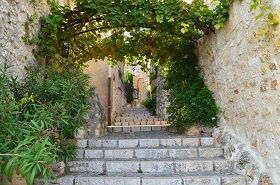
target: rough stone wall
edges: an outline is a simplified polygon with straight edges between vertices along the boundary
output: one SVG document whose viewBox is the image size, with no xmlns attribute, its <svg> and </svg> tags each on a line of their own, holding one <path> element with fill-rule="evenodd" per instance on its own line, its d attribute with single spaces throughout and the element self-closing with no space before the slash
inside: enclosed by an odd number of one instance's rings
<svg viewBox="0 0 280 185">
<path fill-rule="evenodd" d="M 164 90 L 162 89 L 164 81 L 164 77 L 161 74 L 161 67 L 158 67 L 158 70 L 157 75 L 158 73 L 157 80 L 157 102 L 156 113 L 158 117 L 167 119 L 168 117 L 167 111 L 167 107 L 169 106 L 168 98 L 167 97 L 168 93 Z"/>
<path fill-rule="evenodd" d="M 268 37 L 258 36 L 259 27 L 268 27 L 266 21 L 262 18 L 256 22 L 254 17 L 260 13 L 260 8 L 250 13 L 250 8 L 251 0 L 244 0 L 242 1 L 234 1 L 230 8 L 230 17 L 223 28 L 209 35 L 207 35 L 200 40 L 198 49 L 199 63 L 203 70 L 203 75 L 206 83 L 211 90 L 215 93 L 216 102 L 223 112 L 219 117 L 219 131 L 214 134 L 217 138 L 217 142 L 225 147 L 226 157 L 236 161 L 236 171 L 246 175 L 249 184 L 280 184 L 280 101 L 279 89 L 280 73 L 280 25 L 270 27 L 270 34 L 273 34 L 271 39 L 267 40 Z M 280 0 L 272 0 L 268 2 L 272 8 L 271 12 L 275 14 L 279 22 L 280 14 Z"/>
<path fill-rule="evenodd" d="M 111 121 L 114 121 L 114 118 L 121 115 L 122 114 L 122 110 L 125 103 L 124 100 L 125 100 L 124 91 L 124 82 L 123 78 L 124 74 L 124 67 L 123 63 L 119 62 L 112 68 L 112 108 L 112 116 L 111 116 L 113 120 Z"/>
<path fill-rule="evenodd" d="M 32 65 L 36 62 L 32 53 L 32 47 L 25 44 L 24 40 L 22 38 L 29 34 L 29 36 L 34 36 L 37 31 L 39 27 L 38 20 L 41 15 L 46 15 L 49 10 L 45 0 L 40 3 L 40 7 L 38 7 L 38 2 L 31 2 L 28 0 L 1 0 L 0 7 L 0 46 L 1 50 L 0 55 L 0 64 L 2 65 L 6 62 L 9 66 L 13 66 L 12 70 L 15 76 L 16 73 L 21 79 L 24 72 L 24 65 Z M 27 33 L 25 28 L 25 24 L 34 25 L 34 29 Z M 33 20 L 28 22 L 28 18 Z"/>
<path fill-rule="evenodd" d="M 84 118 L 85 118 L 85 122 L 84 123 L 80 128 L 78 132 L 75 136 L 76 139 L 81 139 L 85 138 L 98 137 L 106 134 L 107 132 L 107 127 L 106 129 L 107 123 L 107 121 L 105 112 L 101 104 L 97 90 L 96 89 L 94 95 L 90 98 L 88 100 L 89 110 L 87 114 Z"/>
<path fill-rule="evenodd" d="M 47 0 L 36 0 L 32 1 L 28 0 L 1 0 L 0 7 L 0 65 L 8 64 L 8 66 L 14 66 L 10 70 L 14 76 L 18 76 L 18 79 L 22 79 L 24 74 L 24 66 L 29 65 L 35 65 L 35 59 L 32 53 L 34 47 L 30 46 L 25 43 L 23 38 L 29 37 L 30 38 L 34 37 L 37 33 L 40 27 L 39 22 L 39 18 L 42 16 L 46 16 L 49 12 L 49 7 L 47 4 Z M 72 0 L 58 0 L 59 4 L 66 4 L 73 5 Z"/>
<path fill-rule="evenodd" d="M 148 80 L 149 76 L 145 72 L 141 70 L 141 66 L 139 65 L 136 66 L 136 71 L 134 76 L 133 77 L 133 84 L 134 88 L 138 89 L 138 94 L 139 96 L 137 100 L 136 98 L 134 102 L 139 106 L 143 100 L 147 99 L 148 97 Z"/>
<path fill-rule="evenodd" d="M 90 106 L 90 110 L 86 118 L 86 122 L 84 125 L 84 127 L 87 132 L 85 136 L 86 137 L 96 137 L 101 136 L 107 133 L 107 131 L 106 124 L 107 126 L 106 116 L 105 112 L 101 105 L 98 93 L 95 90 L 95 93 L 93 97 L 88 100 Z"/>
</svg>

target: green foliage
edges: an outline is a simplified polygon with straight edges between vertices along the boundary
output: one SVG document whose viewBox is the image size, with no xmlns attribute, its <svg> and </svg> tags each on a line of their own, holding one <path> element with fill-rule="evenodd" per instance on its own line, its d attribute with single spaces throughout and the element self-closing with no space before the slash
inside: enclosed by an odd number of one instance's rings
<svg viewBox="0 0 280 185">
<path fill-rule="evenodd" d="M 228 16 L 229 0 L 215 0 L 214 5 L 210 3 L 211 8 L 203 2 L 205 0 L 194 0 L 190 5 L 182 0 L 165 0 L 161 1 L 155 0 L 146 1 L 140 0 L 128 0 L 119 2 L 108 0 L 76 0 L 73 8 L 57 6 L 56 2 L 50 0 L 51 12 L 49 16 L 41 19 L 42 26 L 37 39 L 38 49 L 37 56 L 46 58 L 46 66 L 56 66 L 54 68 L 64 70 L 59 66 L 73 66 L 77 68 L 90 59 L 103 59 L 106 57 L 113 63 L 120 61 L 124 61 L 133 62 L 138 61 L 143 64 L 147 61 L 151 61 L 156 64 L 169 68 L 167 75 L 167 88 L 170 92 L 169 99 L 171 103 L 169 110 L 171 114 L 170 118 L 173 123 L 180 128 L 184 128 L 195 122 L 206 124 L 213 127 L 217 122 L 212 122 L 211 118 L 216 115 L 217 108 L 211 96 L 211 92 L 207 90 L 202 80 L 194 69 L 193 58 L 193 50 L 192 45 L 207 32 L 213 32 L 222 27 Z M 129 81 L 130 77 L 126 74 L 126 85 L 127 103 L 132 101 L 132 93 L 133 88 Z M 49 88 L 57 88 L 49 83 L 45 85 Z M 149 100 L 147 104 L 152 107 L 155 104 Z M 189 105 L 193 102 L 195 106 Z"/>
<path fill-rule="evenodd" d="M 203 0 L 195 0 L 190 5 L 181 0 L 166 0 L 162 1 L 154 0 L 149 1 L 137 0 L 130 0 L 119 2 L 108 0 L 76 0 L 73 8 L 57 6 L 53 1 L 49 1 L 51 7 L 51 14 L 47 17 L 41 19 L 42 27 L 38 38 L 39 52 L 39 56 L 44 56 L 51 61 L 56 54 L 65 58 L 71 58 L 80 65 L 92 58 L 99 59 L 103 59 L 107 57 L 112 61 L 125 61 L 125 59 L 132 60 L 129 62 L 148 60 L 161 64 L 172 62 L 171 58 L 176 57 L 178 51 L 185 41 L 196 42 L 205 32 L 214 31 L 214 27 L 218 28 L 222 27 L 224 22 L 228 16 L 228 8 L 229 4 L 228 0 L 216 0 L 217 6 L 211 11 L 207 5 L 205 5 Z M 104 38 L 104 33 L 108 36 Z"/>
<path fill-rule="evenodd" d="M 207 88 L 199 74 L 199 69 L 197 63 L 197 58 L 193 53 L 186 60 L 178 61 L 170 66 L 169 70 L 167 74 L 164 88 L 169 91 L 168 99 L 170 103 L 169 108 L 168 106 L 169 120 L 174 128 L 175 127 L 178 131 L 182 131 L 188 128 L 194 124 L 203 125 L 209 127 L 213 127 L 217 126 L 216 115 L 218 111 L 218 107 L 216 105 L 211 91 Z M 188 48 L 192 50 L 192 46 L 190 44 Z"/>
<path fill-rule="evenodd" d="M 11 77 L 8 72 L 8 68 L 6 65 L 1 67 L 0 78 L 0 169 L 0 173 L 5 173 L 11 182 L 14 169 L 17 169 L 17 173 L 24 177 L 28 185 L 33 184 L 35 176 L 39 174 L 43 176 L 45 180 L 45 184 L 48 184 L 48 178 L 54 175 L 53 171 L 59 170 L 53 165 L 57 161 L 65 160 L 75 157 L 75 144 L 66 139 L 75 134 L 77 130 L 83 122 L 83 116 L 87 110 L 87 100 L 94 90 L 86 86 L 88 83 L 88 76 L 84 75 L 81 70 L 76 69 L 68 69 L 68 71 L 60 72 L 51 68 L 44 70 L 33 68 L 27 68 L 27 74 L 22 83 L 17 83 L 15 78 Z"/>
<path fill-rule="evenodd" d="M 273 14 L 272 9 L 269 4 L 268 6 L 266 1 L 262 2 L 259 0 L 253 0 L 250 6 L 250 12 L 255 11 L 256 11 L 257 8 L 259 8 L 260 13 L 255 16 L 255 21 L 257 21 L 260 19 L 264 20 L 265 21 L 267 26 L 265 26 L 259 27 L 259 29 L 257 35 L 260 36 L 264 36 L 266 37 L 266 41 L 270 41 L 272 37 L 274 37 L 273 33 L 271 32 L 271 28 L 279 23 L 277 19 L 275 14 Z M 249 38 L 252 40 L 253 38 L 254 37 Z"/>
<path fill-rule="evenodd" d="M 132 62 L 139 61 L 144 64 L 144 61 L 151 61 L 156 64 L 164 66 L 169 69 L 167 73 L 167 83 L 166 87 L 170 93 L 169 99 L 171 103 L 169 110 L 171 116 L 170 118 L 174 125 L 179 128 L 184 128 L 195 122 L 212 126 L 217 123 L 210 118 L 216 115 L 217 108 L 209 90 L 208 91 L 194 66 L 195 61 L 193 53 L 193 46 L 205 33 L 214 31 L 222 27 L 228 16 L 228 11 L 230 0 L 215 0 L 215 7 L 210 7 L 204 3 L 204 0 L 194 0 L 190 5 L 182 0 L 165 0 L 161 1 L 155 0 L 146 1 L 140 0 L 127 0 L 120 3 L 115 1 L 107 0 L 76 0 L 73 8 L 58 6 L 54 1 L 48 0 L 51 7 L 51 12 L 49 16 L 41 19 L 41 29 L 36 39 L 38 46 L 37 56 L 46 58 L 46 66 L 53 66 L 59 71 L 63 71 L 62 66 L 67 66 L 65 69 L 78 68 L 90 59 L 103 59 L 106 57 L 113 63 L 119 61 L 127 61 Z M 132 88 L 128 81 L 126 87 L 129 102 L 133 101 L 131 94 Z M 46 83 L 46 88 L 51 88 L 56 89 L 59 84 Z M 52 97 L 59 96 L 59 92 L 53 92 Z M 58 105 L 57 111 L 62 111 Z M 195 102 L 195 106 L 190 105 Z M 127 80 L 131 77 L 126 76 Z"/>
<path fill-rule="evenodd" d="M 130 103 L 128 104 L 132 103 L 133 99 L 133 93 L 134 89 L 133 84 L 133 76 L 129 71 L 125 71 L 124 78 L 124 86 L 126 99 L 127 103 Z"/>
<path fill-rule="evenodd" d="M 157 103 L 156 98 L 153 99 L 149 97 L 149 98 L 146 99 L 141 102 L 142 105 L 146 108 L 147 108 L 147 109 L 150 113 L 150 114 L 155 116 L 156 114 L 156 105 Z"/>
</svg>

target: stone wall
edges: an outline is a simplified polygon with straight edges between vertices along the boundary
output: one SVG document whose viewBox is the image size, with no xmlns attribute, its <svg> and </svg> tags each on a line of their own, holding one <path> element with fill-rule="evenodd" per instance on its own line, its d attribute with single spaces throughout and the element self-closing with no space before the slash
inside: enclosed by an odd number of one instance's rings
<svg viewBox="0 0 280 185">
<path fill-rule="evenodd" d="M 84 69 L 84 73 L 88 74 L 91 78 L 90 79 L 90 85 L 95 87 L 98 91 L 101 105 L 102 106 L 107 117 L 108 117 L 108 76 L 112 77 L 111 78 L 111 122 L 113 122 L 115 117 L 120 115 L 125 102 L 124 101 L 125 97 L 124 96 L 124 89 L 123 78 L 124 68 L 123 64 L 119 62 L 115 66 L 111 67 L 110 66 L 107 59 L 103 60 L 101 60 L 95 61 L 94 59 L 87 62 L 88 67 Z"/>
<path fill-rule="evenodd" d="M 148 79 L 149 81 L 149 75 L 142 70 L 140 65 L 137 65 L 135 70 L 135 74 L 133 76 L 133 85 L 135 89 L 138 89 L 138 99 L 134 99 L 135 106 L 138 105 L 138 106 L 141 105 L 141 102 L 148 98 L 148 88 L 149 84 Z"/>
<path fill-rule="evenodd" d="M 167 107 L 169 106 L 168 98 L 167 97 L 168 93 L 164 90 L 162 88 L 164 82 L 164 78 L 161 74 L 161 67 L 158 67 L 157 72 L 158 75 L 156 81 L 157 79 L 157 101 L 156 114 L 159 118 L 163 118 L 167 119 L 168 117 L 167 111 Z"/>
<path fill-rule="evenodd" d="M 24 66 L 29 65 L 35 65 L 35 59 L 32 53 L 34 47 L 26 44 L 23 38 L 30 38 L 34 37 L 37 33 L 40 27 L 39 22 L 39 18 L 42 16 L 46 16 L 49 12 L 49 7 L 47 4 L 47 0 L 36 0 L 32 1 L 28 0 L 1 0 L 0 7 L 0 49 L 1 47 L 0 56 L 0 65 L 6 63 L 10 66 L 14 66 L 10 69 L 12 70 L 14 76 L 18 76 L 19 79 L 22 79 L 24 74 Z M 65 4 L 73 5 L 72 0 L 59 0 L 58 3 L 61 4 Z"/>
<path fill-rule="evenodd" d="M 114 122 L 115 118 L 116 117 L 120 116 L 122 114 L 124 105 L 125 105 L 125 101 L 124 84 L 124 64 L 120 62 L 118 62 L 112 69 L 111 71 L 112 77 L 111 83 L 112 89 L 111 95 L 112 99 L 112 104 L 111 109 L 112 107 L 111 113 L 112 123 Z"/>
<path fill-rule="evenodd" d="M 39 27 L 38 22 L 40 15 L 46 15 L 49 10 L 45 0 L 40 3 L 40 7 L 38 7 L 38 2 L 31 2 L 28 0 L 2 0 L 0 4 L 0 46 L 1 50 L 0 55 L 0 64 L 2 65 L 6 62 L 9 66 L 13 66 L 14 75 L 17 74 L 21 79 L 24 72 L 24 65 L 31 65 L 35 63 L 34 57 L 32 53 L 32 47 L 25 44 L 23 38 L 28 35 L 31 37 L 35 35 Z M 33 29 L 26 31 L 27 23 L 30 28 L 32 25 Z"/>
<path fill-rule="evenodd" d="M 94 137 L 98 137 L 106 134 L 107 132 L 107 127 L 106 129 L 107 124 L 106 115 L 104 110 L 102 106 L 100 101 L 99 96 L 96 90 L 95 89 L 95 93 L 93 97 L 92 97 L 88 100 L 90 108 L 90 109 L 87 116 L 86 117 L 86 123 L 85 123 L 83 128 L 86 132 L 85 131 L 85 135 L 82 135 L 78 138 Z"/>
<path fill-rule="evenodd" d="M 279 88 L 280 74 L 280 26 L 271 26 L 268 37 L 258 35 L 259 31 L 259 27 L 268 27 L 267 22 L 262 18 L 255 22 L 255 16 L 260 13 L 260 8 L 250 13 L 250 8 L 251 0 L 244 0 L 242 1 L 234 1 L 230 8 L 230 17 L 223 28 L 202 38 L 199 42 L 197 52 L 205 81 L 208 86 L 215 94 L 216 101 L 222 112 L 219 117 L 219 123 L 220 127 L 218 131 L 213 134 L 217 137 L 217 142 L 224 146 L 227 157 L 236 161 L 236 171 L 247 176 L 247 180 L 249 184 L 280 184 L 280 92 Z M 279 20 L 280 14 L 280 0 L 272 0 L 268 2 L 272 8 L 271 12 L 275 14 L 275 18 Z M 263 5 L 268 5 L 264 1 Z"/>
</svg>

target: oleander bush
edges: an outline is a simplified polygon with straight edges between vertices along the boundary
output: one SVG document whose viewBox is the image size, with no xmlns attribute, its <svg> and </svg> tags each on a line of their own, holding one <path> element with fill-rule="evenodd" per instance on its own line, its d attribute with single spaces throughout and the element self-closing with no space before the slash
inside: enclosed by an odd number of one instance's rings
<svg viewBox="0 0 280 185">
<path fill-rule="evenodd" d="M 26 68 L 27 72 L 25 79 L 20 83 L 9 74 L 7 65 L 1 67 L 0 76 L 0 169 L 0 173 L 5 173 L 11 182 L 14 169 L 23 177 L 25 178 L 28 185 L 33 184 L 35 176 L 40 175 L 44 177 L 46 185 L 48 182 L 48 178 L 56 176 L 54 172 L 59 171 L 55 163 L 59 161 L 65 161 L 75 157 L 76 146 L 68 138 L 73 137 L 77 130 L 83 122 L 83 117 L 87 110 L 87 99 L 93 94 L 93 89 L 87 86 L 89 78 L 87 75 L 83 74 L 81 70 L 73 68 L 60 72 L 52 68 L 45 70 L 33 67 Z"/>
</svg>

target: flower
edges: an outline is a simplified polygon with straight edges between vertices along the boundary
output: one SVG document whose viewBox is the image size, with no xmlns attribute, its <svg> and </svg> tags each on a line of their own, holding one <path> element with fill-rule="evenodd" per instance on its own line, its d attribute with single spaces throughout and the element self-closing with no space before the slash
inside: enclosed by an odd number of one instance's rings
<svg viewBox="0 0 280 185">
<path fill-rule="evenodd" d="M 215 94 L 212 94 L 212 98 L 215 99 Z"/>
<path fill-rule="evenodd" d="M 216 121 L 216 117 L 212 117 L 212 119 L 211 117 L 212 121 Z"/>
<path fill-rule="evenodd" d="M 196 104 L 193 102 L 190 104 L 193 106 Z"/>
</svg>

